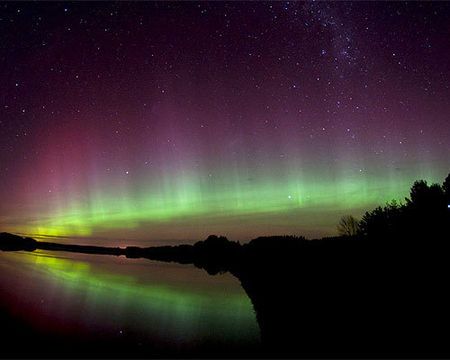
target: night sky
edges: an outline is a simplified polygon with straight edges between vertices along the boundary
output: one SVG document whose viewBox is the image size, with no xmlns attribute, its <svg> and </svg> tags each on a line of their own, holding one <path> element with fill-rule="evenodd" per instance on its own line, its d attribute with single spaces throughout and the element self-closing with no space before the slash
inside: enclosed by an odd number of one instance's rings
<svg viewBox="0 0 450 360">
<path fill-rule="evenodd" d="M 359 215 L 392 199 L 402 200 L 416 178 L 441 183 L 450 170 L 450 3 L 439 2 L 329 2 L 308 3 L 292 2 L 69 3 L 17 3 L 0 3 L 0 230 L 33 235 L 69 236 L 93 239 L 120 239 L 141 241 L 200 240 L 213 233 L 244 241 L 260 235 L 291 234 L 311 236 L 335 235 L 338 219 L 345 214 Z"/>
</svg>

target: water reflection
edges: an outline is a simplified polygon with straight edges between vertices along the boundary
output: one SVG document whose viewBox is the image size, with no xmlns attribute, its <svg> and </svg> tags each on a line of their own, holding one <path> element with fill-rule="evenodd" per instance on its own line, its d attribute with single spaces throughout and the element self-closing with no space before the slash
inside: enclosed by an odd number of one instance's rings
<svg viewBox="0 0 450 360">
<path fill-rule="evenodd" d="M 155 262 L 144 259 L 127 259 L 120 257 L 60 253 L 55 255 L 38 250 L 32 253 L 3 253 L 0 265 L 0 280 L 5 291 L 2 300 L 8 311 L 14 310 L 15 316 L 33 327 L 37 332 L 44 331 L 62 334 L 69 338 L 80 338 L 85 337 L 117 341 L 125 339 L 128 346 L 139 346 L 174 351 L 210 349 L 245 349 L 258 346 L 259 340 L 259 331 L 252 305 L 236 279 L 229 274 L 211 277 L 194 266 Z"/>
</svg>

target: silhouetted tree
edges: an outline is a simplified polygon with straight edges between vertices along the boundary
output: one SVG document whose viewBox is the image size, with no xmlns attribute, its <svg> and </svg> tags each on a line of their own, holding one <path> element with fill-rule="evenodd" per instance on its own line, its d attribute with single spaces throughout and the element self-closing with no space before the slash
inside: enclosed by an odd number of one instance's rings
<svg viewBox="0 0 450 360">
<path fill-rule="evenodd" d="M 428 191 L 429 193 L 429 188 L 427 182 L 423 180 L 418 180 L 420 181 L 415 181 L 413 185 L 410 190 L 410 199 L 406 198 L 407 205 L 412 206 L 414 206 L 418 208 L 423 207 L 427 201 Z"/>
<path fill-rule="evenodd" d="M 407 206 L 421 212 L 428 211 L 435 212 L 440 210 L 446 207 L 445 197 L 443 188 L 438 184 L 433 184 L 429 187 L 426 181 L 421 180 L 415 182 L 412 187 L 410 193 L 410 199 L 406 199 Z"/>
<path fill-rule="evenodd" d="M 359 224 L 361 234 L 371 237 L 378 237 L 376 238 L 386 237 L 398 234 L 402 215 L 405 207 L 394 200 L 389 203 L 389 202 L 383 207 L 378 207 L 371 211 L 366 212 L 362 218 Z"/>
<path fill-rule="evenodd" d="M 359 222 L 356 218 L 351 215 L 344 215 L 346 216 L 342 216 L 337 226 L 337 228 L 339 235 L 348 236 L 354 236 L 358 234 L 359 230 Z"/>
<path fill-rule="evenodd" d="M 442 211 L 440 210 L 446 208 L 445 193 L 441 185 L 437 184 L 434 184 L 430 186 L 429 191 L 428 198 L 429 196 L 429 204 L 432 208 L 437 210 L 438 211 Z"/>
<path fill-rule="evenodd" d="M 448 203 L 450 202 L 450 173 L 449 173 L 443 183 L 442 188 L 444 192 Z"/>
</svg>

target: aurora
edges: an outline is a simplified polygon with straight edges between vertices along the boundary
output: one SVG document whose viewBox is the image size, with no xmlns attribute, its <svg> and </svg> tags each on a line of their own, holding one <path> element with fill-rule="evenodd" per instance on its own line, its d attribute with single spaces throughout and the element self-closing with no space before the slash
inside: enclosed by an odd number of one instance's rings
<svg viewBox="0 0 450 360">
<path fill-rule="evenodd" d="M 214 233 L 245 242 L 259 235 L 289 234 L 316 237 L 335 235 L 339 218 L 346 213 L 358 217 L 367 210 L 395 199 L 401 202 L 415 179 L 440 182 L 448 172 L 449 113 L 448 65 L 442 59 L 449 49 L 437 34 L 446 34 L 448 4 L 430 4 L 302 3 L 282 4 L 171 3 L 96 4 L 88 10 L 81 4 L 3 4 L 1 21 L 8 23 L 1 40 L 13 55 L 5 57 L 0 72 L 2 90 L 0 113 L 1 135 L 0 168 L 0 229 L 4 231 L 40 237 L 78 237 L 81 241 L 103 243 L 139 242 L 196 241 Z"/>
</svg>

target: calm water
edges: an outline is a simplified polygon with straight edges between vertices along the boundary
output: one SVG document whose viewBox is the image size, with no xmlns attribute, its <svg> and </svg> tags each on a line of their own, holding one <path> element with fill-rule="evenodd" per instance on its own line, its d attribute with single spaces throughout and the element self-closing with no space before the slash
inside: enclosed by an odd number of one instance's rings
<svg viewBox="0 0 450 360">
<path fill-rule="evenodd" d="M 36 252 L 0 253 L 0 285 L 2 290 L 1 301 L 3 310 L 38 333 L 49 337 L 56 335 L 71 338 L 85 338 L 118 344 L 122 342 L 128 346 L 145 349 L 150 353 L 156 348 L 163 355 L 165 351 L 196 352 L 206 348 L 221 351 L 225 349 L 247 349 L 257 348 L 259 344 L 259 330 L 251 303 L 237 279 L 229 274 L 211 276 L 194 266 L 155 262 L 143 259 L 128 259 L 121 257 L 77 254 L 58 252 L 34 251 Z"/>
</svg>

